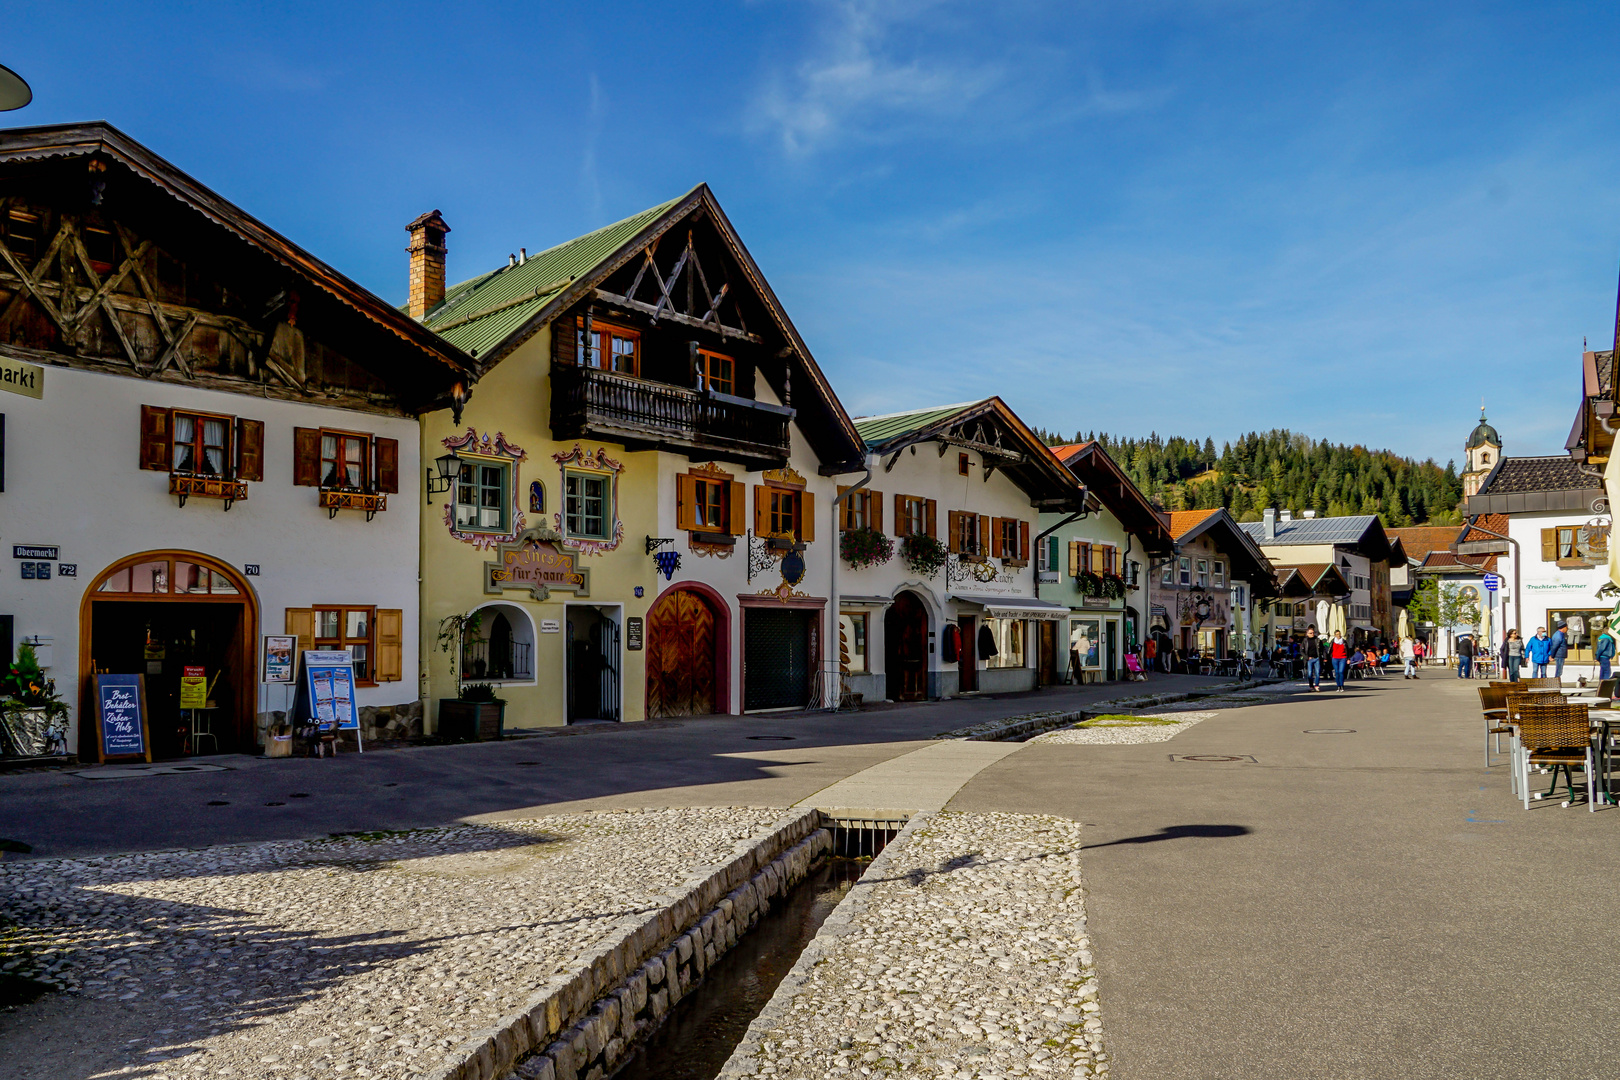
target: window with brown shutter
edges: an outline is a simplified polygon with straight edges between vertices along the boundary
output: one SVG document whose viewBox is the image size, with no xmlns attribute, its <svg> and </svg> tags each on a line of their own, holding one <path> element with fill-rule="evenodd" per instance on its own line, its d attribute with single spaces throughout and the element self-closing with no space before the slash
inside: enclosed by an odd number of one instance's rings
<svg viewBox="0 0 1620 1080">
<path fill-rule="evenodd" d="M 321 429 L 294 428 L 294 484 L 298 486 L 321 486 Z"/>
<path fill-rule="evenodd" d="M 262 421 L 238 418 L 236 422 L 236 478 L 245 481 L 263 481 L 263 441 L 264 425 Z"/>
<path fill-rule="evenodd" d="M 1027 564 L 1029 559 L 1030 529 L 1030 522 L 1018 521 L 1019 552 L 1018 557 L 1021 562 Z"/>
<path fill-rule="evenodd" d="M 1544 528 L 1540 530 L 1541 540 L 1541 561 L 1548 562 L 1556 561 L 1558 557 L 1557 540 L 1557 530 L 1553 528 Z"/>
<path fill-rule="evenodd" d="M 937 501 L 933 499 L 925 499 L 926 531 L 929 536 L 937 538 Z"/>
<path fill-rule="evenodd" d="M 1078 577 L 1084 567 L 1084 545 L 1078 541 L 1071 541 L 1068 545 L 1068 577 Z"/>
<path fill-rule="evenodd" d="M 377 683 L 401 681 L 403 677 L 403 612 L 399 609 L 376 609 L 375 614 L 376 660 L 374 673 Z"/>
<path fill-rule="evenodd" d="M 718 475 L 690 473 L 677 476 L 677 527 L 685 531 L 718 534 L 739 535 L 743 532 L 741 498 L 742 485 Z"/>
<path fill-rule="evenodd" d="M 976 519 L 976 529 L 974 538 L 975 544 L 975 554 L 982 556 L 986 553 L 990 528 L 990 515 L 978 515 Z"/>
<path fill-rule="evenodd" d="M 948 527 L 947 546 L 950 553 L 962 554 L 962 540 L 963 536 L 962 519 L 965 515 L 958 511 L 948 511 Z"/>
<path fill-rule="evenodd" d="M 296 638 L 299 652 L 315 649 L 315 615 L 313 609 L 290 609 L 285 609 L 284 633 Z"/>
<path fill-rule="evenodd" d="M 341 509 L 361 509 L 370 514 L 386 509 L 386 500 L 374 497 L 383 494 L 397 494 L 399 489 L 399 440 L 378 437 L 369 433 L 325 428 L 294 428 L 293 481 L 295 485 L 319 487 L 322 492 L 318 505 L 334 511 Z"/>
<path fill-rule="evenodd" d="M 171 466 L 173 411 L 165 408 L 141 405 L 141 436 L 140 469 L 170 472 Z"/>
<path fill-rule="evenodd" d="M 374 441 L 374 447 L 377 491 L 387 494 L 397 494 L 399 490 L 399 443 L 396 439 L 377 437 Z"/>
<path fill-rule="evenodd" d="M 807 543 L 812 542 L 815 536 L 814 497 L 811 492 L 772 485 L 755 485 L 755 535 L 776 539 L 797 540 Z"/>
</svg>

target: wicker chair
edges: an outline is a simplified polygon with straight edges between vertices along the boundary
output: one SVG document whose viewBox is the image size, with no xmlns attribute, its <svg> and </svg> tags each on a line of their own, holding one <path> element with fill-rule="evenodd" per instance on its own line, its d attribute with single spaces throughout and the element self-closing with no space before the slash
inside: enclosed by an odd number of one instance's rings
<svg viewBox="0 0 1620 1080">
<path fill-rule="evenodd" d="M 1500 739 L 1502 734 L 1513 735 L 1513 728 L 1506 724 L 1507 714 L 1507 692 L 1505 688 L 1498 688 L 1497 683 L 1484 686 L 1477 687 L 1481 708 L 1485 723 L 1485 762 L 1487 769 L 1494 765 L 1492 758 L 1492 739 L 1496 741 L 1496 754 L 1501 752 Z"/>
<path fill-rule="evenodd" d="M 1532 798 L 1541 799 L 1555 792 L 1559 771 L 1565 775 L 1568 798 L 1561 804 L 1568 808 L 1574 801 L 1573 768 L 1579 764 L 1585 772 L 1589 811 L 1595 811 L 1595 771 L 1589 718 L 1586 705 L 1562 703 L 1558 704 L 1526 704 L 1519 709 L 1517 719 L 1521 749 L 1518 755 L 1520 791 L 1527 810 Z M 1551 766 L 1553 771 L 1552 785 L 1547 792 L 1531 795 L 1528 789 L 1530 767 L 1535 765 Z"/>
<path fill-rule="evenodd" d="M 1529 689 L 1559 690 L 1562 685 L 1560 678 L 1545 677 L 1541 678 L 1529 678 L 1519 681 Z"/>
<path fill-rule="evenodd" d="M 1516 797 L 1522 797 L 1526 794 L 1521 784 L 1521 771 L 1527 773 L 1527 767 L 1520 769 L 1523 764 L 1520 759 L 1525 748 L 1518 727 L 1524 707 L 1534 705 L 1557 705 L 1562 703 L 1562 699 L 1553 688 L 1537 690 L 1526 685 L 1525 681 L 1506 684 L 1504 696 L 1505 714 L 1501 723 L 1509 727 L 1510 791 Z"/>
</svg>

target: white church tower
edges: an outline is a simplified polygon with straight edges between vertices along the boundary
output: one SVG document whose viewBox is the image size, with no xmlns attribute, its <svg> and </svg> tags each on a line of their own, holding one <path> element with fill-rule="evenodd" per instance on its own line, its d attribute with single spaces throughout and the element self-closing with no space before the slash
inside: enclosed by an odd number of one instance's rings
<svg viewBox="0 0 1620 1080">
<path fill-rule="evenodd" d="M 1485 411 L 1482 405 L 1480 421 L 1468 438 L 1465 449 L 1467 468 L 1460 476 L 1463 487 L 1463 496 L 1467 498 L 1477 493 L 1483 482 L 1501 457 L 1501 441 L 1497 432 L 1486 420 Z"/>
</svg>

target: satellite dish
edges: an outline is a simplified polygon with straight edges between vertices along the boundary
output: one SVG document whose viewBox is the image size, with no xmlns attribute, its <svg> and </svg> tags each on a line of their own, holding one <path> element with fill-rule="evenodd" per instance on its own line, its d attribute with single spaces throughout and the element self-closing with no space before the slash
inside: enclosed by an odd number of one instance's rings
<svg viewBox="0 0 1620 1080">
<path fill-rule="evenodd" d="M 23 78 L 0 64 L 0 111 L 9 111 L 22 108 L 32 102 L 32 90 Z"/>
</svg>

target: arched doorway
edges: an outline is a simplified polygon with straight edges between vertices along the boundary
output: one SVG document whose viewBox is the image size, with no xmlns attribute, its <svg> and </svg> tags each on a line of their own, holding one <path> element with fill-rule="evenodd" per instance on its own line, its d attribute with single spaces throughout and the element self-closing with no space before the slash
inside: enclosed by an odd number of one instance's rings
<svg viewBox="0 0 1620 1080">
<path fill-rule="evenodd" d="M 722 661 L 729 639 L 724 618 L 716 604 L 694 588 L 678 586 L 662 593 L 648 611 L 646 626 L 646 714 L 648 718 L 702 715 L 725 711 L 726 679 Z"/>
<path fill-rule="evenodd" d="M 210 556 L 182 550 L 161 550 L 132 555 L 108 567 L 89 584 L 80 607 L 80 754 L 86 760 L 96 760 L 96 748 L 89 679 L 95 672 L 144 675 L 153 757 L 176 757 L 185 752 L 255 752 L 256 731 L 258 603 L 255 593 L 234 568 Z M 188 747 L 187 718 L 178 707 L 180 678 L 186 666 L 200 666 L 209 680 L 210 708 L 202 713 L 214 737 L 200 739 Z"/>
<path fill-rule="evenodd" d="M 927 672 L 927 613 L 920 599 L 913 592 L 903 591 L 897 594 L 885 613 L 884 620 L 886 687 L 888 697 L 897 701 L 916 701 L 926 698 Z"/>
</svg>

